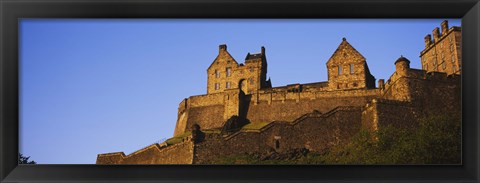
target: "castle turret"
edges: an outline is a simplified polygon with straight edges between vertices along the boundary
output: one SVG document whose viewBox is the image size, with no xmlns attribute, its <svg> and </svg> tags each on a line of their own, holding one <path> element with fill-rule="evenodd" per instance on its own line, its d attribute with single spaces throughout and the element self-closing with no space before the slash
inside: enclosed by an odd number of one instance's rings
<svg viewBox="0 0 480 183">
<path fill-rule="evenodd" d="M 401 76 L 407 76 L 408 72 L 408 71 L 410 68 L 410 61 L 406 58 L 402 56 L 395 61 L 396 73 L 400 75 Z"/>
</svg>

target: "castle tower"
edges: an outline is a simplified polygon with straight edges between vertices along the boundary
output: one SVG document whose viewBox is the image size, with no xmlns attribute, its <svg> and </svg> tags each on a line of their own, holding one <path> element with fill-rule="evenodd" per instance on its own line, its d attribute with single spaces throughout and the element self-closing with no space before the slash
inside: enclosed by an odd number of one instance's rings
<svg viewBox="0 0 480 183">
<path fill-rule="evenodd" d="M 207 93 L 210 94 L 215 93 L 222 92 L 226 89 L 232 89 L 235 85 L 233 77 L 234 75 L 232 71 L 238 67 L 238 63 L 230 54 L 227 50 L 227 45 L 223 44 L 219 46 L 219 53 L 213 62 L 207 70 L 208 77 L 207 82 Z"/>
<path fill-rule="evenodd" d="M 399 76 L 407 76 L 410 68 L 410 61 L 406 58 L 402 56 L 396 60 L 394 64 L 395 64 L 396 72 Z"/>
<path fill-rule="evenodd" d="M 368 89 L 375 88 L 375 80 L 374 76 L 370 73 L 365 57 L 359 53 L 356 49 L 347 42 L 346 38 L 343 38 L 342 42 L 327 62 L 328 77 L 329 87 L 331 90 L 356 89 L 363 88 Z"/>
<path fill-rule="evenodd" d="M 428 72 L 444 72 L 448 74 L 461 74 L 461 27 L 454 26 L 450 28 L 448 26 L 448 21 L 444 20 L 441 24 L 441 34 L 438 27 L 435 28 L 432 33 L 433 35 L 433 41 L 431 35 L 427 35 L 424 39 L 425 43 L 425 48 L 420 54 L 422 66 L 422 69 Z"/>
<path fill-rule="evenodd" d="M 245 59 L 245 64 L 238 64 L 232 56 L 227 52 L 227 46 L 223 44 L 219 46 L 219 54 L 207 70 L 208 79 L 207 80 L 207 94 L 220 93 L 232 89 L 241 89 L 246 94 L 250 94 L 260 89 L 271 87 L 271 82 L 266 80 L 267 68 L 267 64 L 265 52 L 265 48 L 263 46 L 260 53 L 252 54 L 248 53 Z"/>
</svg>

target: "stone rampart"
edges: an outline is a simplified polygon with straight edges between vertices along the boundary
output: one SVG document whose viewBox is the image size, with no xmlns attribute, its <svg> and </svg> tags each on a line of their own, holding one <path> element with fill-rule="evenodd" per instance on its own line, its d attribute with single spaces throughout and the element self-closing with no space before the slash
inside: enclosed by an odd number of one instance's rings
<svg viewBox="0 0 480 183">
<path fill-rule="evenodd" d="M 195 164 L 208 164 L 215 160 L 215 158 L 242 155 L 255 152 L 264 153 L 272 149 L 279 152 L 294 148 L 306 148 L 312 151 L 320 152 L 339 144 L 348 142 L 351 136 L 359 130 L 361 126 L 361 107 L 339 107 L 324 114 L 315 112 L 304 115 L 296 120 L 289 122 L 274 122 L 257 130 L 242 130 L 226 137 L 219 134 L 206 134 L 204 141 L 195 145 Z"/>
<path fill-rule="evenodd" d="M 126 156 L 123 152 L 103 154 L 99 154 L 97 158 L 97 164 L 193 164 L 193 153 L 194 143 L 191 141 L 180 142 L 180 143 L 168 146 L 162 146 L 158 144 L 153 144 Z"/>
</svg>

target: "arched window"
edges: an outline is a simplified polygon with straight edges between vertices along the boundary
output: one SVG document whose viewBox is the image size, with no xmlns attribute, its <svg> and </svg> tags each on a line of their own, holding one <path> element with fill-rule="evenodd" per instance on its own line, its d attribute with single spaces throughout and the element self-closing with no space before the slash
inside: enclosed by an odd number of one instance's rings
<svg viewBox="0 0 480 183">
<path fill-rule="evenodd" d="M 350 74 L 354 74 L 354 64 L 350 64 Z"/>
<path fill-rule="evenodd" d="M 338 75 L 341 75 L 342 73 L 342 69 L 341 65 L 338 65 Z"/>
</svg>

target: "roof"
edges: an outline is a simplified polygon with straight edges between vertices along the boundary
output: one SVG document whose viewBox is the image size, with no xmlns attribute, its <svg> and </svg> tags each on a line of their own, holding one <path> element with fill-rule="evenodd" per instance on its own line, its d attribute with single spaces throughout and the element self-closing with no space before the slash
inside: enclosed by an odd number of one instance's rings
<svg viewBox="0 0 480 183">
<path fill-rule="evenodd" d="M 215 62 L 217 62 L 217 59 L 222 55 L 227 57 L 231 59 L 234 63 L 238 65 L 238 63 L 231 55 L 227 50 L 222 50 L 224 51 L 221 51 L 210 65 L 207 69 L 208 70 L 212 67 Z"/>
<path fill-rule="evenodd" d="M 410 63 L 410 61 L 406 58 L 402 56 L 404 55 L 402 55 L 395 61 L 395 65 L 397 62 L 404 61 L 408 63 Z"/>
<path fill-rule="evenodd" d="M 364 56 L 358 51 L 349 43 L 348 42 L 346 39 L 347 38 L 342 38 L 342 42 L 340 44 L 334 52 L 327 62 L 327 64 L 331 61 L 334 56 L 345 49 L 350 49 L 352 50 L 362 58 L 364 59 L 362 60 L 366 60 Z"/>
<path fill-rule="evenodd" d="M 245 60 L 258 59 L 263 57 L 264 56 L 260 53 L 252 54 L 248 53 L 245 59 Z"/>
</svg>

